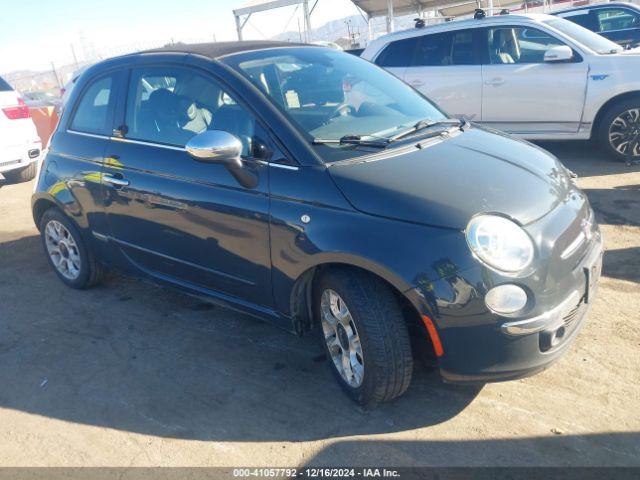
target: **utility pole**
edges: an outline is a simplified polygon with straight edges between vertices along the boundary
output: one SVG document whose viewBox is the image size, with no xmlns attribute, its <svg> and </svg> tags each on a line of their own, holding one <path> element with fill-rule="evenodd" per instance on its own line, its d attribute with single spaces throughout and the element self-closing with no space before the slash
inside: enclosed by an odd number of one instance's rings
<svg viewBox="0 0 640 480">
<path fill-rule="evenodd" d="M 73 44 L 70 44 L 72 54 L 76 70 L 79 68 L 77 57 L 75 51 Z"/>
<path fill-rule="evenodd" d="M 56 82 L 58 86 L 58 88 L 62 88 L 62 85 L 59 78 L 53 61 L 51 63 L 52 71 L 56 80 Z"/>
</svg>

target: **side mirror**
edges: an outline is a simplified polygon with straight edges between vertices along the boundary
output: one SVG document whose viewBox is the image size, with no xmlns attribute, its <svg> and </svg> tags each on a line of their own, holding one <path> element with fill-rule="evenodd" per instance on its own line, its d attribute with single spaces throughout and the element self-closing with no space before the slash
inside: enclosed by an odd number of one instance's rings
<svg viewBox="0 0 640 480">
<path fill-rule="evenodd" d="M 187 152 L 194 158 L 199 161 L 215 163 L 221 163 L 238 167 L 242 167 L 241 155 L 243 147 L 241 141 L 235 136 L 228 132 L 220 130 L 207 130 L 191 138 L 185 147 Z"/>
<path fill-rule="evenodd" d="M 547 50 L 544 55 L 544 62 L 548 62 L 552 63 L 559 62 L 565 62 L 569 61 L 573 59 L 573 51 L 569 46 L 563 45 L 553 47 Z"/>
<path fill-rule="evenodd" d="M 205 131 L 191 138 L 185 147 L 186 151 L 196 160 L 209 163 L 219 163 L 224 164 L 237 181 L 246 188 L 255 188 L 258 184 L 258 175 L 254 170 L 244 165 L 241 156 L 243 147 L 241 141 L 234 135 L 228 132 L 219 130 Z"/>
</svg>

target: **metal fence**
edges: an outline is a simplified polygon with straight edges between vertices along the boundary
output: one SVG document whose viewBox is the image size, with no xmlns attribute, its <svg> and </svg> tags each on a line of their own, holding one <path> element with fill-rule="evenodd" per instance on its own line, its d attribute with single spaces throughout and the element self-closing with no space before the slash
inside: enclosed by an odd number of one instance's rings
<svg viewBox="0 0 640 480">
<path fill-rule="evenodd" d="M 51 91 L 58 92 L 72 77 L 75 72 L 86 66 L 105 59 L 117 56 L 161 47 L 177 43 L 199 43 L 215 41 L 215 36 L 207 38 L 189 38 L 178 41 L 170 38 L 165 41 L 158 41 L 138 42 L 131 44 L 116 46 L 111 46 L 97 49 L 91 45 L 83 45 L 83 54 L 79 59 L 72 45 L 68 56 L 55 56 L 56 60 L 50 60 L 50 68 L 37 71 L 19 71 L 0 73 L 3 78 L 16 90 L 20 92 L 39 91 Z"/>
</svg>

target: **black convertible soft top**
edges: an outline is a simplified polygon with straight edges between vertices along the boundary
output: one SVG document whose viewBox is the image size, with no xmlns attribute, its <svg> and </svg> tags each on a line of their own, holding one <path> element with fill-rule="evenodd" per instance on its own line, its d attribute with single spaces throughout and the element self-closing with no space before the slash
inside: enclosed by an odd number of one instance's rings
<svg viewBox="0 0 640 480">
<path fill-rule="evenodd" d="M 194 44 L 183 44 L 181 43 L 169 45 L 161 48 L 138 52 L 138 54 L 151 53 L 173 52 L 178 53 L 188 53 L 201 55 L 214 59 L 227 55 L 249 51 L 283 47 L 290 47 L 311 46 L 307 44 L 277 41 L 237 41 L 233 42 L 217 42 Z"/>
</svg>

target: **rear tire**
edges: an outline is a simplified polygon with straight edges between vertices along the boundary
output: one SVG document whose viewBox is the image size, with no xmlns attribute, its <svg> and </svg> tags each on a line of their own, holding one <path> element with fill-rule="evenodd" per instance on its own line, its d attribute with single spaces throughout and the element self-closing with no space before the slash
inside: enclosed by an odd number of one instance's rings
<svg viewBox="0 0 640 480">
<path fill-rule="evenodd" d="M 67 218 L 58 208 L 50 208 L 43 214 L 40 224 L 40 230 L 43 247 L 49 263 L 58 277 L 69 287 L 77 289 L 86 289 L 98 284 L 104 277 L 104 268 L 96 260 L 93 254 L 87 247 L 79 231 L 72 221 Z"/>
<path fill-rule="evenodd" d="M 404 393 L 410 384 L 413 370 L 413 361 L 408 330 L 398 301 L 391 289 L 386 283 L 372 275 L 353 269 L 337 269 L 325 272 L 316 284 L 314 290 L 314 305 L 315 315 L 320 325 L 320 337 L 333 372 L 342 388 L 352 400 L 359 404 L 370 408 L 393 399 Z"/>
<path fill-rule="evenodd" d="M 618 101 L 607 108 L 599 124 L 597 135 L 597 140 L 600 147 L 613 159 L 624 162 L 640 160 L 640 96 Z M 631 144 L 633 155 L 629 157 L 629 144 Z"/>
<path fill-rule="evenodd" d="M 4 174 L 7 179 L 10 183 L 20 183 L 27 182 L 35 178 L 37 171 L 37 162 L 33 162 L 26 167 L 19 170 L 8 172 Z"/>
</svg>

